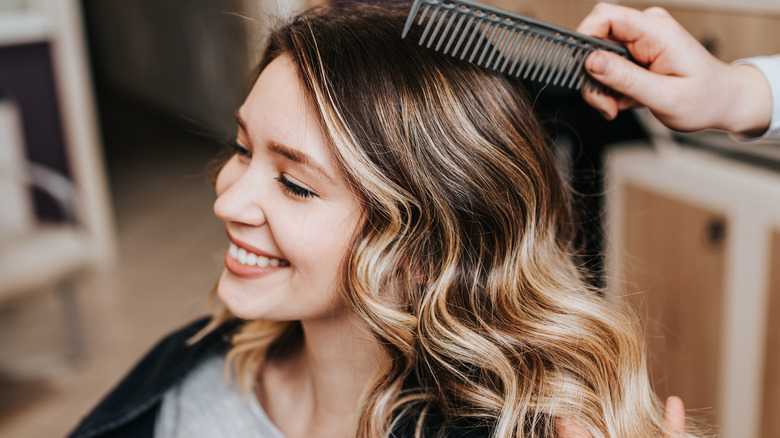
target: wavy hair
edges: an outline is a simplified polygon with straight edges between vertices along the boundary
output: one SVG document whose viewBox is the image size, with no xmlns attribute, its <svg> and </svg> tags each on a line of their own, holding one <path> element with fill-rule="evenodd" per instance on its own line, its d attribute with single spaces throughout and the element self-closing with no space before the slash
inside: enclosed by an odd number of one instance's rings
<svg viewBox="0 0 780 438">
<path fill-rule="evenodd" d="M 500 75 L 419 47 L 415 28 L 406 40 L 399 38 L 407 8 L 371 6 L 348 9 L 319 9 L 306 12 L 272 33 L 260 70 L 278 56 L 290 56 L 318 114 L 336 164 L 361 199 L 367 219 L 343 265 L 343 294 L 354 313 L 365 322 L 390 359 L 364 394 L 354 434 L 360 437 L 395 437 L 404 423 L 415 437 L 445 435 L 449 424 L 487 427 L 493 437 L 555 437 L 557 419 L 573 420 L 593 437 L 660 437 L 664 434 L 663 406 L 652 391 L 646 369 L 643 334 L 635 316 L 619 301 L 605 298 L 590 287 L 576 265 L 572 245 L 574 229 L 567 188 L 556 167 L 545 136 L 519 83 Z M 228 359 L 249 386 L 265 363 L 298 348 L 302 334 L 299 322 L 246 321 L 235 335 Z M 211 328 L 231 317 L 225 309 L 214 317 Z"/>
</svg>

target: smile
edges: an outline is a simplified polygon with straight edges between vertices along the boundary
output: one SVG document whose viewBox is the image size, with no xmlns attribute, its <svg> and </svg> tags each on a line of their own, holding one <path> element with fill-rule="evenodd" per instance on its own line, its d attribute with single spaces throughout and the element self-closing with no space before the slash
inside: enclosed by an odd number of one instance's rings
<svg viewBox="0 0 780 438">
<path fill-rule="evenodd" d="M 263 256 L 250 252 L 243 248 L 239 248 L 236 244 L 231 243 L 228 252 L 229 257 L 239 262 L 240 264 L 251 267 L 258 267 L 262 268 L 271 267 L 284 267 L 290 265 L 288 261 L 277 258 Z"/>
</svg>

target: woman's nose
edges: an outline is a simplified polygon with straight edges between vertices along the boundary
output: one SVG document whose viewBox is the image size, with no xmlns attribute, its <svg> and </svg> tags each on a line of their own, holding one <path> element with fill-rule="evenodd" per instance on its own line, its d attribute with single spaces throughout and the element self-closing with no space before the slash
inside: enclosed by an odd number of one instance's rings
<svg viewBox="0 0 780 438">
<path fill-rule="evenodd" d="M 214 212 L 218 218 L 227 223 L 240 223 L 252 226 L 259 226 L 265 223 L 265 217 L 261 199 L 261 189 L 259 181 L 255 181 L 249 170 L 238 175 L 233 174 L 233 170 L 226 167 L 220 173 L 217 180 L 217 190 L 218 196 L 214 204 Z"/>
</svg>

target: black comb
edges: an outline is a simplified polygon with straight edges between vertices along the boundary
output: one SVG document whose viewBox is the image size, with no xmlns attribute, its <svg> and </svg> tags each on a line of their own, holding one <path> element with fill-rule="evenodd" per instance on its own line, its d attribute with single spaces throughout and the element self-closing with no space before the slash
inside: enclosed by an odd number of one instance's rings
<svg viewBox="0 0 780 438">
<path fill-rule="evenodd" d="M 402 33 L 404 39 L 413 25 L 424 27 L 419 44 L 443 53 L 507 75 L 571 89 L 612 93 L 588 75 L 583 67 L 585 58 L 594 50 L 607 50 L 618 54 L 628 59 L 632 59 L 626 48 L 618 44 L 585 35 L 541 21 L 472 1 L 462 0 L 415 0 L 413 4 Z"/>
</svg>

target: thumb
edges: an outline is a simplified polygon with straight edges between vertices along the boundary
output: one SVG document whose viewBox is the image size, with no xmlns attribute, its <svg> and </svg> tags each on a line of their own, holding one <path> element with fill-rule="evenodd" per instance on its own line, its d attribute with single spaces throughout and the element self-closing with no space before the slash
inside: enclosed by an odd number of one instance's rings
<svg viewBox="0 0 780 438">
<path fill-rule="evenodd" d="M 632 98 L 645 106 L 653 99 L 653 95 L 662 90 L 662 78 L 618 55 L 607 51 L 595 51 L 585 59 L 585 68 L 592 77 L 610 88 L 624 95 Z"/>
<path fill-rule="evenodd" d="M 666 400 L 664 418 L 666 423 L 667 431 L 665 438 L 683 438 L 685 431 L 685 414 L 684 405 L 681 399 L 676 396 L 671 396 Z"/>
</svg>

